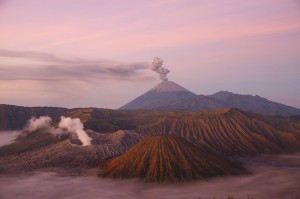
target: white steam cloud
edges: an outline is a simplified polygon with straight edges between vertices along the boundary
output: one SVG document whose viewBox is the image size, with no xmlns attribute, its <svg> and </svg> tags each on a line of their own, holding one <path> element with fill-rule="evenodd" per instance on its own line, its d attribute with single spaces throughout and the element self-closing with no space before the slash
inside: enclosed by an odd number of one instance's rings
<svg viewBox="0 0 300 199">
<path fill-rule="evenodd" d="M 62 116 L 58 127 L 61 128 L 67 129 L 69 131 L 77 134 L 78 138 L 79 139 L 80 139 L 83 144 L 83 146 L 90 145 L 91 143 L 91 139 L 83 129 L 83 125 L 81 122 L 79 118 L 71 119 L 73 118 L 67 117 Z"/>
<path fill-rule="evenodd" d="M 163 67 L 162 68 L 163 62 L 163 60 L 162 59 L 158 57 L 154 57 L 152 63 L 152 67 L 151 69 L 160 75 L 160 79 L 163 81 L 168 81 L 167 74 L 171 71 L 167 69 Z"/>
<path fill-rule="evenodd" d="M 27 127 L 26 129 L 30 131 L 34 131 L 38 129 L 45 128 L 49 128 L 51 124 L 52 120 L 49 116 L 42 116 L 39 118 L 34 118 L 36 117 L 31 118 L 28 122 Z"/>
<path fill-rule="evenodd" d="M 61 120 L 58 126 L 60 128 L 54 128 L 51 126 L 52 120 L 49 116 L 42 116 L 39 118 L 34 118 L 34 117 L 29 120 L 25 129 L 31 132 L 40 129 L 45 128 L 50 129 L 49 131 L 53 134 L 59 134 L 63 132 L 62 129 L 66 129 L 70 132 L 76 134 L 78 138 L 83 144 L 83 146 L 90 145 L 91 143 L 91 139 L 83 129 L 84 127 L 82 123 L 79 118 L 75 118 L 75 119 L 68 117 L 61 117 Z"/>
</svg>

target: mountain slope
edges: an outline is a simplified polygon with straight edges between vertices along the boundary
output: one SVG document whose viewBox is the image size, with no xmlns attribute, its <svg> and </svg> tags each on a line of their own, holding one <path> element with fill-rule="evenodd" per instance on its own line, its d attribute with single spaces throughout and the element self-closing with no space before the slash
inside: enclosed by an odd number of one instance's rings
<svg viewBox="0 0 300 199">
<path fill-rule="evenodd" d="M 134 110 L 111 110 L 93 109 L 88 115 L 82 114 L 82 110 L 74 112 L 69 116 L 78 117 L 84 122 L 85 127 L 103 133 L 113 132 L 120 129 L 133 130 L 139 134 L 144 136 L 159 135 L 171 135 L 180 136 L 200 146 L 206 146 L 220 154 L 227 155 L 237 154 L 242 155 L 251 155 L 265 153 L 276 153 L 294 151 L 300 148 L 300 121 L 291 118 L 266 116 L 246 112 L 236 109 L 225 108 L 217 110 L 204 110 L 195 112 L 181 111 Z"/>
<path fill-rule="evenodd" d="M 169 135 L 180 136 L 200 146 L 206 146 L 218 153 L 224 155 L 231 155 L 235 154 L 240 155 L 251 155 L 263 153 L 273 153 L 295 151 L 300 149 L 300 141 L 299 137 L 300 133 L 300 129 L 295 128 L 290 131 L 273 127 L 271 124 L 237 109 L 222 109 L 222 110 L 191 112 L 166 115 L 162 116 L 155 122 L 140 126 L 136 131 L 141 134 L 150 136 L 153 135 Z M 287 120 L 280 125 L 287 123 Z"/>
<path fill-rule="evenodd" d="M 264 153 L 273 153 L 294 151 L 300 148 L 300 122 L 296 117 L 290 118 L 265 116 L 249 113 L 235 109 L 207 110 L 194 112 L 182 111 L 135 110 L 112 110 L 91 108 L 89 109 L 77 109 L 63 114 L 69 117 L 79 118 L 84 124 L 85 129 L 89 129 L 104 134 L 109 134 L 121 130 L 133 130 L 137 133 L 143 136 L 160 135 L 171 135 L 180 136 L 200 146 L 206 146 L 220 154 L 229 155 L 233 154 L 250 155 Z"/>
<path fill-rule="evenodd" d="M 199 178 L 207 178 L 217 176 L 239 174 L 240 172 L 235 166 L 215 155 L 207 152 L 202 152 L 200 148 L 179 137 L 167 136 L 154 136 L 146 138 L 132 148 L 127 152 L 121 156 L 103 163 L 101 163 L 99 175 L 105 177 L 128 178 L 136 177 L 144 179 L 147 181 L 157 181 L 161 182 L 172 181 L 182 181 L 191 180 Z"/>
<path fill-rule="evenodd" d="M 238 108 L 245 111 L 258 113 L 270 115 L 280 115 L 285 116 L 296 115 L 300 115 L 300 109 L 299 109 L 275 102 L 266 99 L 259 96 L 243 95 L 235 94 L 230 92 L 224 91 L 220 91 L 220 92 L 207 96 L 208 97 L 213 100 L 217 103 L 221 104 L 225 107 Z"/>
<path fill-rule="evenodd" d="M 172 103 L 168 104 L 167 106 L 163 107 L 166 110 L 182 110 L 193 111 L 206 110 L 215 109 L 226 108 L 226 106 L 222 104 L 215 101 L 215 100 L 208 97 L 204 95 L 196 95 L 198 96 L 193 96 L 186 99 L 181 100 L 177 100 Z"/>
<path fill-rule="evenodd" d="M 288 106 L 275 102 L 273 102 L 259 96 L 243 95 L 236 94 L 225 91 L 221 91 L 209 96 L 200 95 L 188 98 L 189 99 L 179 100 L 169 105 L 164 109 L 177 110 L 189 110 L 193 111 L 202 110 L 216 109 L 223 108 L 237 108 L 249 112 L 264 114 L 269 115 L 278 115 L 287 116 L 296 115 L 300 115 L 300 109 Z"/>
<path fill-rule="evenodd" d="M 0 172 L 8 170 L 17 171 L 54 167 L 71 168 L 93 167 L 97 165 L 100 160 L 109 159 L 123 154 L 124 153 L 143 138 L 157 135 L 182 137 L 195 145 L 201 149 L 202 153 L 211 153 L 211 151 L 223 157 L 239 155 L 245 156 L 254 155 L 265 153 L 284 153 L 298 151 L 300 150 L 300 120 L 296 117 L 291 118 L 279 117 L 273 117 L 246 112 L 236 109 L 205 110 L 196 112 L 178 111 L 137 110 L 133 111 L 123 110 L 90 109 L 82 109 L 64 114 L 73 117 L 79 117 L 84 124 L 85 129 L 89 136 L 93 138 L 92 145 L 82 147 L 77 144 L 76 139 L 67 135 L 55 136 L 46 130 L 42 129 L 20 137 L 12 144 L 0 147 Z M 128 130 L 119 130 L 126 127 Z M 118 130 L 116 133 L 114 129 Z"/>
<path fill-rule="evenodd" d="M 154 87 L 149 91 L 158 93 L 165 92 L 187 92 L 191 93 L 190 91 L 186 89 L 174 82 L 170 81 L 165 81 L 160 83 L 156 86 Z"/>
<path fill-rule="evenodd" d="M 269 115 L 280 115 L 285 116 L 300 115 L 300 109 L 299 109 L 275 102 L 266 99 L 258 96 L 244 95 L 240 95 L 232 93 L 225 91 L 221 91 L 212 95 L 197 95 L 191 92 L 175 83 L 170 81 L 165 81 L 167 82 L 162 82 L 144 94 L 135 99 L 127 104 L 121 107 L 120 109 L 145 109 L 168 110 L 182 110 L 191 111 L 206 110 L 224 108 L 238 108 L 245 111 Z"/>
<path fill-rule="evenodd" d="M 121 107 L 120 109 L 164 109 L 164 107 L 168 107 L 168 105 L 174 102 L 179 101 L 186 99 L 190 97 L 196 96 L 197 95 L 193 93 L 173 82 L 169 81 L 164 81 L 166 82 L 162 82 L 144 94 L 135 99 L 127 104 Z"/>
</svg>

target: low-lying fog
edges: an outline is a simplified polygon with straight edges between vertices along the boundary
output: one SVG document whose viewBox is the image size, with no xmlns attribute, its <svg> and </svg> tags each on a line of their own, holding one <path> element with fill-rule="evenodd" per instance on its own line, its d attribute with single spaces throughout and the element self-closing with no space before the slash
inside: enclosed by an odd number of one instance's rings
<svg viewBox="0 0 300 199">
<path fill-rule="evenodd" d="M 104 179 L 92 176 L 62 176 L 54 172 L 35 172 L 12 176 L 4 175 L 0 175 L 0 198 L 3 199 L 40 199 L 65 198 L 80 199 L 85 198 L 92 199 L 107 198 L 150 199 L 162 198 L 177 199 L 175 198 L 194 199 L 204 198 L 211 199 L 215 198 L 217 199 L 226 198 L 230 195 L 236 198 L 245 199 L 253 197 L 255 199 L 291 199 L 300 198 L 300 153 L 290 155 L 268 156 L 257 157 L 247 161 L 247 165 L 254 173 L 253 175 L 212 179 L 208 181 L 200 181 L 192 183 L 187 183 L 166 185 L 145 183 L 140 182 L 137 180 L 120 180 Z M 4 134 L 0 134 L 1 141 Z"/>
<path fill-rule="evenodd" d="M 8 144 L 12 142 L 13 142 L 14 138 L 15 139 L 18 134 L 20 134 L 20 131 L 0 131 L 0 146 Z"/>
</svg>

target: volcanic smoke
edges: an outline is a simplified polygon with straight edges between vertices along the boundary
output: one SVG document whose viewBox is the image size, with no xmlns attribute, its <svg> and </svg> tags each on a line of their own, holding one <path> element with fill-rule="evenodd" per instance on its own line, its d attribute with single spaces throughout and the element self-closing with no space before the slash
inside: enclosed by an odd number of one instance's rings
<svg viewBox="0 0 300 199">
<path fill-rule="evenodd" d="M 80 139 L 83 145 L 83 146 L 90 145 L 91 143 L 91 139 L 83 129 L 83 125 L 80 120 L 79 118 L 74 118 L 66 117 L 62 116 L 59 124 L 59 128 L 64 128 L 71 132 L 76 133 L 78 137 L 78 139 Z"/>
<path fill-rule="evenodd" d="M 163 62 L 163 60 L 162 59 L 158 57 L 154 57 L 152 63 L 152 67 L 151 69 L 157 73 L 159 74 L 161 80 L 164 81 L 168 81 L 167 74 L 171 71 L 167 69 L 163 67 L 162 68 Z"/>
<path fill-rule="evenodd" d="M 63 132 L 62 130 L 65 129 L 72 133 L 75 133 L 80 141 L 81 141 L 83 146 L 90 145 L 91 143 L 91 139 L 83 129 L 85 128 L 79 118 L 74 118 L 66 117 L 62 116 L 60 122 L 58 126 L 60 128 L 54 128 L 51 126 L 52 120 L 49 116 L 41 116 L 40 118 L 36 118 L 34 117 L 29 120 L 26 127 L 25 126 L 25 130 L 32 131 L 43 128 L 47 128 L 52 134 L 59 134 Z"/>
<path fill-rule="evenodd" d="M 48 116 L 40 116 L 42 117 L 38 118 L 33 117 L 28 121 L 26 129 L 30 131 L 34 131 L 41 128 L 49 128 L 52 122 L 52 119 Z"/>
</svg>

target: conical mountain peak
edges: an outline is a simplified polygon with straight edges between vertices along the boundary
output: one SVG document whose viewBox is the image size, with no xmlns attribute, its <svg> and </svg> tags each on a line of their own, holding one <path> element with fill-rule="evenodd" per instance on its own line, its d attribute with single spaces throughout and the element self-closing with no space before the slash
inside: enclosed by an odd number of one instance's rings
<svg viewBox="0 0 300 199">
<path fill-rule="evenodd" d="M 160 83 L 151 89 L 150 91 L 155 92 L 174 92 L 181 91 L 190 92 L 190 91 L 181 86 L 174 82 L 170 81 L 164 81 Z"/>
<path fill-rule="evenodd" d="M 181 101 L 197 95 L 193 93 L 179 85 L 171 81 L 163 81 L 147 92 L 130 102 L 120 108 L 121 109 L 164 109 L 170 105 L 177 101 Z"/>
<path fill-rule="evenodd" d="M 236 175 L 244 172 L 242 169 L 207 150 L 202 149 L 195 145 L 180 137 L 166 136 L 151 136 L 146 138 L 133 147 L 123 155 L 111 160 L 101 163 L 99 175 L 105 177 L 128 178 L 134 178 L 132 177 L 140 178 L 147 181 L 172 182 L 193 180 L 200 178 L 207 178 L 226 175 Z"/>
</svg>

